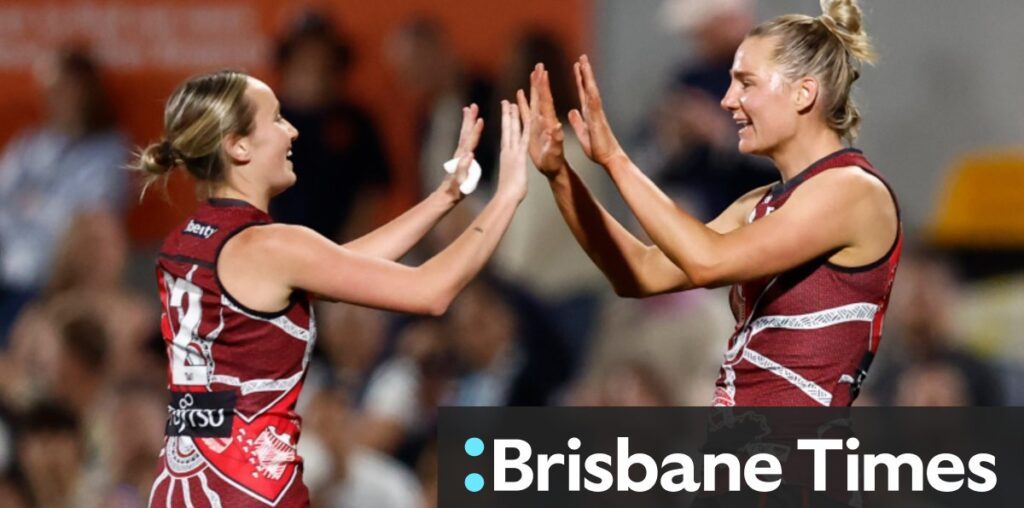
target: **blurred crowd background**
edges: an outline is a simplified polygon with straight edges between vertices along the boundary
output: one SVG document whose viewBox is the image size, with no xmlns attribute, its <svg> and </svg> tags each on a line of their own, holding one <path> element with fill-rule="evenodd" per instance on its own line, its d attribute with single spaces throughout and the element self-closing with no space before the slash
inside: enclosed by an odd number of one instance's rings
<svg viewBox="0 0 1024 508">
<path fill-rule="evenodd" d="M 537 60 L 547 64 L 561 115 L 577 103 L 569 64 L 582 51 L 593 56 L 615 130 L 636 162 L 690 212 L 710 219 L 744 191 L 778 177 L 769 162 L 737 154 L 734 124 L 719 107 L 734 50 L 753 23 L 784 12 L 819 13 L 814 0 L 543 0 L 328 2 L 122 0 L 118 2 L 5 0 L 0 6 L 0 406 L 0 507 L 138 507 L 147 500 L 166 421 L 166 362 L 153 269 L 159 240 L 197 205 L 194 183 L 182 174 L 140 200 L 140 177 L 125 169 L 134 148 L 160 136 L 164 98 L 186 76 L 223 67 L 243 68 L 275 87 L 285 115 L 302 133 L 293 148 L 298 184 L 272 202 L 276 220 L 307 225 L 342 243 L 388 220 L 437 186 L 457 139 L 461 105 L 476 102 L 489 126 L 477 154 L 488 182 L 495 169 L 498 101 L 527 86 L 528 71 Z M 707 405 L 732 320 L 724 290 L 700 290 L 641 300 L 618 299 L 563 225 L 544 179 L 534 172 L 529 194 L 492 263 L 441 318 L 419 318 L 341 304 L 318 307 L 319 341 L 300 407 L 305 423 L 300 449 L 316 507 L 424 507 L 436 505 L 436 421 L 440 405 Z M 858 96 L 867 117 L 859 146 L 888 175 L 901 199 L 908 243 L 896 282 L 879 355 L 859 405 L 1020 405 L 1024 400 L 1024 123 L 1017 89 L 1024 72 L 1018 54 L 1024 5 L 1010 0 L 983 3 L 863 0 L 867 27 L 883 56 L 876 68 L 866 68 Z M 601 169 L 589 164 L 568 132 L 569 159 L 602 201 L 626 224 L 642 235 Z M 414 264 L 450 241 L 479 209 L 481 197 L 467 198 L 406 261 Z"/>
</svg>

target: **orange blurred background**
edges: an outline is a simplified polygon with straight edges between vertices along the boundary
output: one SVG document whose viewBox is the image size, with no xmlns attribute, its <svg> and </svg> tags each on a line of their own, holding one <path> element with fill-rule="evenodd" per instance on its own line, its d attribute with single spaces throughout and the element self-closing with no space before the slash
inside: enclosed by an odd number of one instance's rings
<svg viewBox="0 0 1024 508">
<path fill-rule="evenodd" d="M 352 44 L 356 58 L 351 77 L 351 95 L 371 112 L 380 126 L 395 172 L 393 195 L 387 214 L 392 216 L 409 205 L 417 194 L 414 141 L 411 111 L 417 106 L 399 93 L 385 62 L 386 40 L 393 30 L 412 16 L 427 15 L 444 25 L 449 40 L 470 70 L 494 76 L 517 36 L 529 28 L 544 28 L 557 35 L 571 56 L 589 47 L 591 4 L 588 0 L 507 0 L 482 2 L 471 0 L 417 0 L 302 2 L 207 0 L 126 0 L 110 1 L 52 0 L 45 3 L 23 0 L 6 0 L 0 7 L 0 48 L 0 81 L 6 85 L 0 103 L 5 122 L 0 123 L 0 146 L 19 129 L 40 119 L 43 105 L 30 68 L 40 54 L 70 41 L 90 46 L 103 66 L 119 125 L 136 146 L 160 137 L 164 100 L 181 80 L 196 73 L 227 67 L 243 69 L 273 85 L 272 57 L 276 39 L 301 12 L 312 9 L 329 14 Z M 136 246 L 155 242 L 193 210 L 195 203 L 192 181 L 180 172 L 169 183 L 170 204 L 160 192 L 152 192 L 127 215 L 129 232 Z"/>
</svg>

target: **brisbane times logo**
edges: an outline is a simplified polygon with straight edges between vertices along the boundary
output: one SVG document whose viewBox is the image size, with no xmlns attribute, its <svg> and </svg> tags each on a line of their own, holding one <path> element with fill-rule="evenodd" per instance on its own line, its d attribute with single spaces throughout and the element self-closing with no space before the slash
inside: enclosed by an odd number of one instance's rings
<svg viewBox="0 0 1024 508">
<path fill-rule="evenodd" d="M 1024 451 L 1019 430 L 1024 427 L 1024 410 L 991 410 L 888 408 L 726 408 L 442 408 L 438 424 L 439 505 L 448 508 L 470 507 L 557 506 L 561 508 L 619 506 L 633 508 L 689 506 L 689 502 L 713 500 L 715 507 L 758 506 L 758 499 L 788 500 L 773 506 L 808 506 L 800 501 L 809 497 L 813 506 L 830 506 L 827 500 L 839 500 L 841 506 L 1019 507 L 1024 484 L 1011 479 L 1024 478 Z"/>
</svg>

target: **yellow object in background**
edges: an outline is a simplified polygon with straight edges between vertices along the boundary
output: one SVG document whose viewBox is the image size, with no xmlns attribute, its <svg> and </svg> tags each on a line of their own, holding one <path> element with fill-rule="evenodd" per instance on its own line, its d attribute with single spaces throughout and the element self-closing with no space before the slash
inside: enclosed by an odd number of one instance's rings
<svg viewBox="0 0 1024 508">
<path fill-rule="evenodd" d="M 943 182 L 928 229 L 928 235 L 935 244 L 943 247 L 993 249 L 1009 249 L 1024 248 L 1024 148 L 1007 148 L 972 152 L 955 163 Z"/>
</svg>

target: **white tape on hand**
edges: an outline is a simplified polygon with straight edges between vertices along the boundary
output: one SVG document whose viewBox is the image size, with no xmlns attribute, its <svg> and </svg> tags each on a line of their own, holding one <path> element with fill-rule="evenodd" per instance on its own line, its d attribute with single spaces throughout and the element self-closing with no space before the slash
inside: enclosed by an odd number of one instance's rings
<svg viewBox="0 0 1024 508">
<path fill-rule="evenodd" d="M 466 180 L 462 182 L 459 188 L 461 193 L 465 195 L 471 194 L 476 188 L 481 177 L 482 169 L 477 161 L 473 159 L 468 170 L 468 174 Z M 448 161 L 443 164 L 444 169 L 447 173 L 451 174 L 455 172 L 457 168 L 459 160 L 457 157 Z"/>
</svg>

